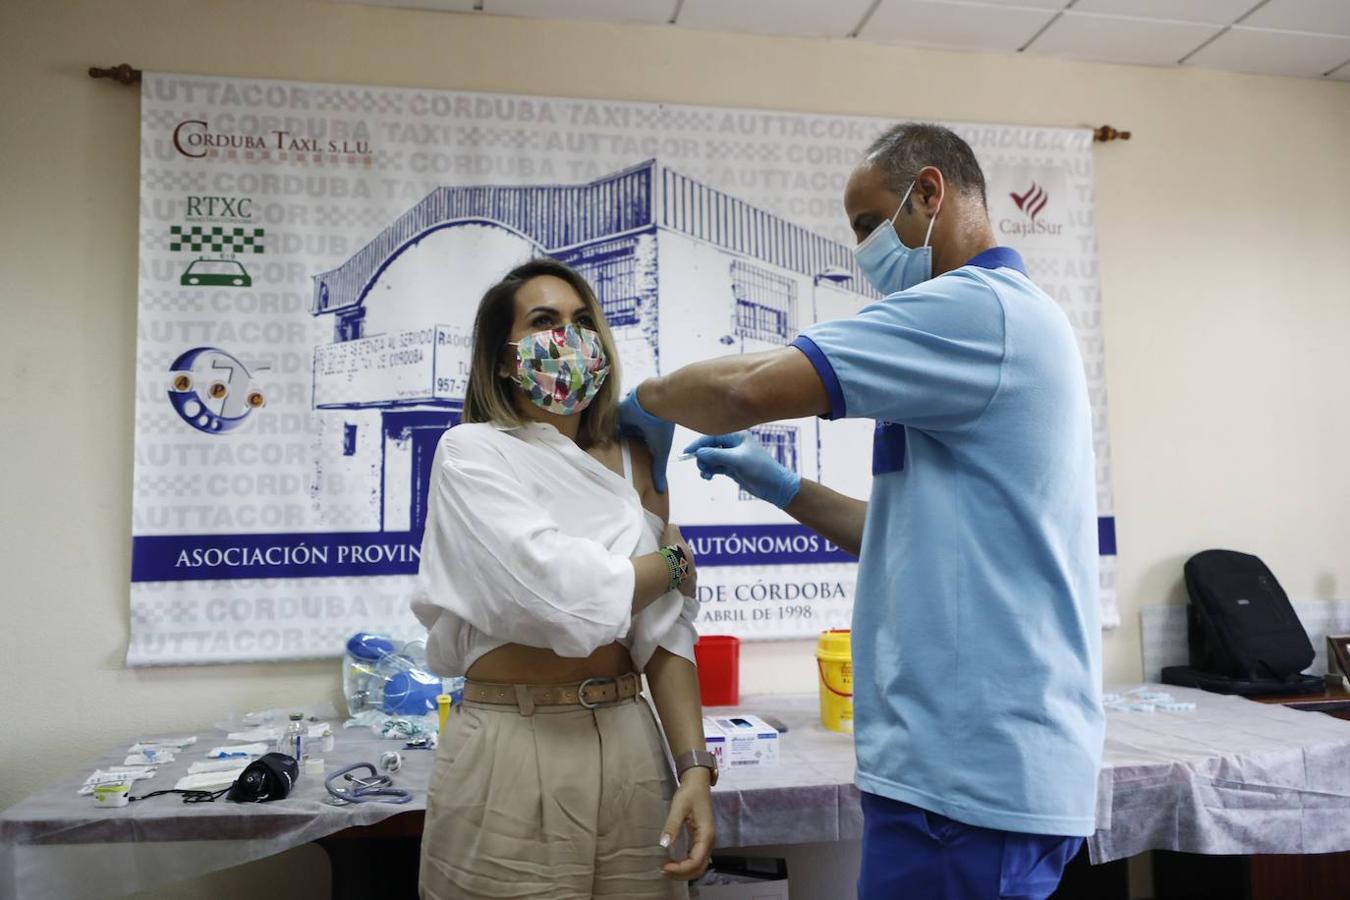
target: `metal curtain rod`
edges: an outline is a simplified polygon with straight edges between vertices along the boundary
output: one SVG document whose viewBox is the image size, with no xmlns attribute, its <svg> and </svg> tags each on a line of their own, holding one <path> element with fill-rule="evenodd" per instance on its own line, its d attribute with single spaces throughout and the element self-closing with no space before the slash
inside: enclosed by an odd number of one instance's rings
<svg viewBox="0 0 1350 900">
<path fill-rule="evenodd" d="M 88 73 L 91 78 L 98 79 L 110 79 L 125 85 L 135 85 L 141 83 L 143 71 L 124 63 L 117 66 L 108 68 L 96 67 L 90 67 Z M 1119 130 L 1109 125 L 1103 125 L 1093 129 L 1093 137 L 1095 142 L 1111 142 L 1117 140 L 1127 141 L 1131 139 L 1131 132 L 1127 130 Z"/>
<path fill-rule="evenodd" d="M 143 74 L 141 69 L 134 68 L 124 63 L 117 66 L 108 68 L 92 67 L 88 69 L 88 76 L 95 79 L 110 79 L 129 86 L 141 83 Z"/>
<path fill-rule="evenodd" d="M 1119 130 L 1109 125 L 1103 125 L 1093 129 L 1094 142 L 1109 142 L 1117 140 L 1127 141 L 1131 139 L 1132 133 L 1128 130 Z"/>
</svg>

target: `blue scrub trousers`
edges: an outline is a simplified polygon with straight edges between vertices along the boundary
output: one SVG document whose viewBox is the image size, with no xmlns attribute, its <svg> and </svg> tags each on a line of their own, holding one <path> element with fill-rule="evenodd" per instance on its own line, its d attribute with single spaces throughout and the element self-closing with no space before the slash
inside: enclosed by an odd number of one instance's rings
<svg viewBox="0 0 1350 900">
<path fill-rule="evenodd" d="M 861 869 L 858 886 L 858 900 L 1044 900 L 1057 888 L 1065 867 L 1082 846 L 1083 838 L 1007 832 L 967 825 L 900 801 L 862 792 L 864 822 Z"/>
</svg>

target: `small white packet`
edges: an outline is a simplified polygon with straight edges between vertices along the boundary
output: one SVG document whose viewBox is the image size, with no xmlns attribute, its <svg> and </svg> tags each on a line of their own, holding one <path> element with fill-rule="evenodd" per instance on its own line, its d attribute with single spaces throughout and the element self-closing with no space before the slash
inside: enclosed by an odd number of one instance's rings
<svg viewBox="0 0 1350 900">
<path fill-rule="evenodd" d="M 281 734 L 280 730 L 274 727 L 261 726 L 247 730 L 227 733 L 227 739 L 232 741 L 249 742 L 274 742 Z"/>
<path fill-rule="evenodd" d="M 197 742 L 197 735 L 180 737 L 150 740 L 142 739 L 128 749 L 128 752 L 139 752 L 149 748 L 169 748 L 177 750 L 181 750 L 193 745 Z"/>
<path fill-rule="evenodd" d="M 260 742 L 249 744 L 215 747 L 206 754 L 209 759 L 236 759 L 262 756 L 270 751 L 270 744 Z"/>
<path fill-rule="evenodd" d="M 79 796 L 87 796 L 93 793 L 95 788 L 101 785 L 106 785 L 130 782 L 153 777 L 156 771 L 153 767 L 143 766 L 131 766 L 95 770 L 77 791 Z"/>
<path fill-rule="evenodd" d="M 146 748 L 138 752 L 129 753 L 124 760 L 124 765 L 130 766 L 135 765 L 157 765 L 172 762 L 177 758 L 175 751 L 168 748 Z"/>
<path fill-rule="evenodd" d="M 189 765 L 188 774 L 192 775 L 208 773 L 239 770 L 242 762 L 238 759 L 220 759 L 205 761 L 194 761 Z"/>
<path fill-rule="evenodd" d="M 244 767 L 237 767 L 233 769 L 213 772 L 190 774 L 179 779 L 175 786 L 175 790 L 202 790 L 211 791 L 230 786 L 239 776 L 244 771 Z"/>
</svg>

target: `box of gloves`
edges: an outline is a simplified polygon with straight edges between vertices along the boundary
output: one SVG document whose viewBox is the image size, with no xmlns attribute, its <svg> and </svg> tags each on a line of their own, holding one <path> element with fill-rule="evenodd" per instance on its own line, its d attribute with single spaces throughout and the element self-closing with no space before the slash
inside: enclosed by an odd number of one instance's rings
<svg viewBox="0 0 1350 900">
<path fill-rule="evenodd" d="M 789 883 L 786 860 L 781 858 L 760 858 L 714 855 L 711 866 L 705 875 L 690 885 L 690 900 L 789 900 Z"/>
<path fill-rule="evenodd" d="M 756 716 L 747 714 L 735 714 L 723 716 L 705 716 L 703 721 L 707 749 L 717 760 L 720 769 L 727 769 L 747 766 L 772 765 L 778 764 L 780 736 L 778 731 Z"/>
</svg>

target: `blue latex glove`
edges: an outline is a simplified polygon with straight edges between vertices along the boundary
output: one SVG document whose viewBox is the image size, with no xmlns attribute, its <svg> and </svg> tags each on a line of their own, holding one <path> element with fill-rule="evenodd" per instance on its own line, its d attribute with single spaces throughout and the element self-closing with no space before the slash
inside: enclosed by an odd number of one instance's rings
<svg viewBox="0 0 1350 900">
<path fill-rule="evenodd" d="M 645 443 L 652 456 L 652 482 L 658 492 L 665 493 L 668 487 L 666 470 L 674 432 L 674 424 L 645 411 L 638 401 L 637 389 L 633 389 L 619 404 L 619 429 L 621 434 L 639 438 Z"/>
<path fill-rule="evenodd" d="M 749 493 L 780 508 L 785 508 L 796 496 L 800 488 L 801 475 L 781 465 L 750 431 L 742 431 L 730 434 L 703 436 L 691 443 L 683 452 L 695 454 L 701 476 L 706 480 L 717 474 L 728 475 Z"/>
</svg>

